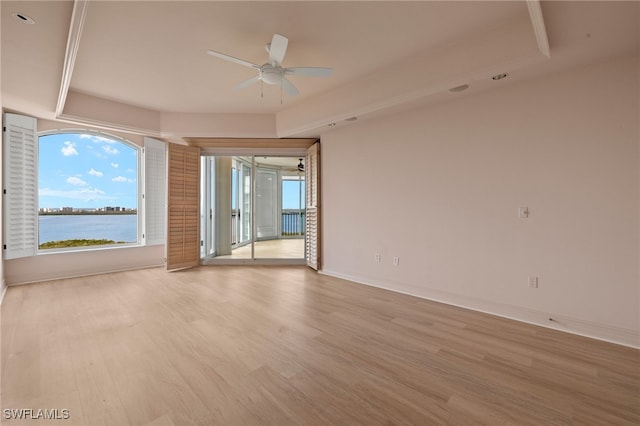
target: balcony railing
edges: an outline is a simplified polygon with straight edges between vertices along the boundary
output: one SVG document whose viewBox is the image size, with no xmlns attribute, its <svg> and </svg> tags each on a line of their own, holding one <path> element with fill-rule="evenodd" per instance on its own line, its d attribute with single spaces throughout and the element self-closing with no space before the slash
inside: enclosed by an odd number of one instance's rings
<svg viewBox="0 0 640 426">
<path fill-rule="evenodd" d="M 305 211 L 291 210 L 286 209 L 282 211 L 281 226 L 281 236 L 303 236 L 305 231 Z"/>
<path fill-rule="evenodd" d="M 299 211 L 296 209 L 283 209 L 281 216 L 281 236 L 286 237 L 304 236 L 305 230 L 305 210 Z M 240 218 L 240 213 L 237 209 L 232 211 L 231 216 L 231 230 L 232 244 L 238 244 L 238 231 Z"/>
</svg>

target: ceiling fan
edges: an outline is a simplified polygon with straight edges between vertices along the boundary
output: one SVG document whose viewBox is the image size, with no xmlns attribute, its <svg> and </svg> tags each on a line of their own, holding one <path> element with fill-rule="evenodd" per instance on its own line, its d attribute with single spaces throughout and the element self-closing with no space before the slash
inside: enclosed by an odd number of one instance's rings
<svg viewBox="0 0 640 426">
<path fill-rule="evenodd" d="M 331 68 L 317 67 L 295 67 L 285 68 L 281 66 L 288 46 L 288 38 L 279 34 L 274 34 L 271 43 L 267 43 L 265 47 L 269 55 L 268 62 L 262 65 L 258 65 L 217 51 L 209 50 L 207 54 L 223 59 L 248 67 L 258 70 L 258 75 L 235 86 L 236 89 L 242 89 L 260 81 L 261 82 L 273 85 L 281 85 L 282 89 L 289 95 L 294 96 L 300 92 L 286 77 L 292 75 L 296 75 L 316 77 L 327 77 L 331 76 L 333 71 Z"/>
</svg>

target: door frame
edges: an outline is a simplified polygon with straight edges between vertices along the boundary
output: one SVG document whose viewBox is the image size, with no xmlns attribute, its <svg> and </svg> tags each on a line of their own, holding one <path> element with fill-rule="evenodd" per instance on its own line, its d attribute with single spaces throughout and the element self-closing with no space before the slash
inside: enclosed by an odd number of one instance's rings
<svg viewBox="0 0 640 426">
<path fill-rule="evenodd" d="M 284 157 L 307 158 L 307 148 L 318 140 L 306 140 L 304 145 L 300 142 L 299 147 L 289 148 L 278 147 L 272 148 L 268 148 L 261 146 L 254 148 L 246 147 L 246 144 L 243 148 L 225 147 L 207 147 L 205 142 L 197 145 L 201 147 L 201 156 L 248 157 L 253 157 L 252 165 L 253 197 L 255 198 L 256 167 L 255 157 Z M 290 259 L 272 258 L 254 258 L 255 254 L 254 247 L 252 247 L 251 259 L 235 259 L 201 258 L 200 265 L 308 265 L 307 254 L 307 247 L 306 234 L 304 244 L 305 249 L 303 258 Z M 251 240 L 256 241 L 255 209 L 255 201 L 251 209 L 253 234 Z M 278 211 L 281 207 L 281 194 L 279 194 L 278 200 Z M 283 190 L 276 184 L 279 193 Z"/>
<path fill-rule="evenodd" d="M 253 215 L 255 227 L 255 241 L 269 240 L 275 238 L 281 238 L 281 225 L 278 219 L 282 215 L 281 210 L 282 196 L 281 189 L 278 184 L 281 180 L 281 175 L 280 170 L 268 167 L 253 165 L 256 171 L 254 185 L 254 207 Z M 274 175 L 276 181 L 272 184 L 275 197 L 271 197 L 274 202 L 272 210 L 274 216 L 272 225 L 274 229 L 274 236 L 260 237 L 260 233 L 258 229 L 258 222 L 257 217 L 261 211 L 258 200 L 258 176 L 260 172 L 269 173 Z"/>
</svg>

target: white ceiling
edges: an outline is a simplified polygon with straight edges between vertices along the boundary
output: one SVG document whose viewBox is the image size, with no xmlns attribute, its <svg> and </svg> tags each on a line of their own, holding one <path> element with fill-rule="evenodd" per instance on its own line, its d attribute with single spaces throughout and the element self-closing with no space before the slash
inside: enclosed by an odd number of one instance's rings
<svg viewBox="0 0 640 426">
<path fill-rule="evenodd" d="M 473 91 L 497 87 L 488 77 L 495 72 L 510 72 L 504 84 L 638 50 L 638 28 L 640 24 L 640 3 L 636 2 L 544 2 L 541 7 L 551 50 L 551 60 L 532 50 L 536 33 L 525 1 L 466 2 L 424 1 L 335 2 L 153 1 L 88 1 L 75 60 L 64 64 L 74 4 L 70 1 L 1 1 L 2 16 L 2 104 L 6 108 L 46 118 L 55 118 L 59 98 L 64 100 L 67 93 L 61 86 L 65 68 L 69 77 L 69 93 L 85 95 L 73 99 L 92 99 L 92 105 L 107 100 L 144 110 L 146 121 L 115 117 L 102 120 L 116 127 L 146 129 L 159 136 L 238 136 L 249 120 L 274 123 L 255 128 L 254 134 L 266 136 L 317 135 L 327 123 L 352 114 L 362 117 L 406 104 L 419 104 L 445 99 L 447 83 L 470 82 Z M 211 48 L 261 65 L 268 58 L 264 46 L 276 31 L 290 38 L 283 66 L 332 66 L 335 75 L 326 79 L 291 76 L 301 95 L 281 98 L 279 87 L 265 85 L 262 99 L 259 83 L 239 92 L 232 87 L 253 76 L 255 71 L 205 54 Z M 83 109 L 91 110 L 78 102 L 67 104 L 67 115 L 78 121 L 98 122 L 94 116 L 81 117 Z M 169 128 L 175 121 L 194 123 L 192 133 Z M 35 25 L 23 24 L 11 16 L 16 11 L 34 18 Z M 485 50 L 481 40 L 494 43 Z"/>
<path fill-rule="evenodd" d="M 272 113 L 363 76 L 422 50 L 444 43 L 464 32 L 472 32 L 499 22 L 525 10 L 525 5 L 517 2 L 487 3 L 391 2 L 193 2 L 159 2 L 152 5 L 146 2 L 98 2 L 90 4 L 71 84 L 72 89 L 149 108 L 167 111 L 200 112 Z M 284 66 L 325 66 L 335 69 L 334 77 L 328 78 L 290 77 L 302 94 L 294 98 L 287 97 L 281 106 L 279 87 L 266 86 L 265 98 L 261 99 L 259 84 L 238 92 L 232 87 L 256 74 L 254 70 L 206 55 L 210 48 L 258 64 L 265 63 L 268 55 L 264 47 L 276 31 L 290 39 Z"/>
</svg>

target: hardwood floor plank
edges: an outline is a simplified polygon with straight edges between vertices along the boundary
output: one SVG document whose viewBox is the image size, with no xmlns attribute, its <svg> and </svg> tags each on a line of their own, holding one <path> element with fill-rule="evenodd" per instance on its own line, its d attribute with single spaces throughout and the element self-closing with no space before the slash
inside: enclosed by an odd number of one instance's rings
<svg viewBox="0 0 640 426">
<path fill-rule="evenodd" d="M 59 424 L 172 426 L 179 425 L 379 425 L 398 424 L 497 425 L 640 424 L 640 350 L 624 347 L 320 275 L 304 267 L 201 267 L 170 274 L 159 268 L 100 275 L 8 288 L 1 311 L 1 408 L 69 408 L 71 417 Z M 11 421 L 11 424 L 44 424 L 40 421 Z"/>
</svg>

